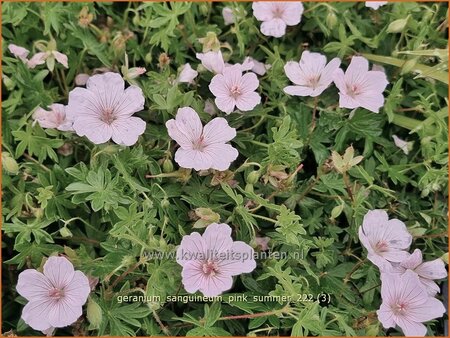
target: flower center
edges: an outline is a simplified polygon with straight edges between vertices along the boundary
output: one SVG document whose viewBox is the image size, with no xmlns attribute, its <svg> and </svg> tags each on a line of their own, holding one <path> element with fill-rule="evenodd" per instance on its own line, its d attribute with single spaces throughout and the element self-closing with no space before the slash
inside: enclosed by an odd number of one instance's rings
<svg viewBox="0 0 450 338">
<path fill-rule="evenodd" d="M 116 117 L 114 113 L 114 110 L 110 108 L 107 108 L 102 111 L 102 115 L 100 118 L 103 122 L 110 125 L 111 124 L 116 120 Z"/>
<path fill-rule="evenodd" d="M 199 139 L 195 141 L 192 142 L 192 146 L 194 150 L 203 151 L 205 147 L 204 141 L 204 137 L 202 134 Z"/>
<path fill-rule="evenodd" d="M 239 86 L 235 85 L 233 85 L 230 89 L 230 94 L 235 98 L 241 95 L 241 91 Z"/>
<path fill-rule="evenodd" d="M 316 88 L 319 82 L 320 78 L 320 76 L 313 76 L 315 77 L 310 77 L 308 80 L 308 82 L 309 86 L 313 88 L 313 89 L 317 89 Z"/>
<path fill-rule="evenodd" d="M 202 269 L 205 275 L 209 276 L 213 276 L 218 272 L 218 268 L 217 263 L 211 260 L 208 260 L 204 262 L 202 266 Z"/>
<path fill-rule="evenodd" d="M 404 315 L 406 313 L 407 307 L 405 303 L 397 303 L 391 307 L 394 314 L 397 315 Z"/>
<path fill-rule="evenodd" d="M 281 18 L 282 18 L 284 12 L 283 9 L 277 6 L 274 10 L 273 13 L 274 18 L 280 19 Z"/>
<path fill-rule="evenodd" d="M 360 87 L 355 84 L 354 84 L 350 86 L 347 86 L 347 89 L 348 95 L 352 97 L 353 98 L 358 95 L 360 94 Z"/>
<path fill-rule="evenodd" d="M 385 241 L 382 240 L 378 242 L 377 243 L 375 246 L 376 251 L 380 252 L 384 252 L 388 250 L 388 243 Z"/>
<path fill-rule="evenodd" d="M 64 290 L 63 290 L 56 288 L 51 288 L 53 289 L 49 290 L 48 296 L 53 299 L 56 300 L 58 300 L 64 297 Z"/>
</svg>

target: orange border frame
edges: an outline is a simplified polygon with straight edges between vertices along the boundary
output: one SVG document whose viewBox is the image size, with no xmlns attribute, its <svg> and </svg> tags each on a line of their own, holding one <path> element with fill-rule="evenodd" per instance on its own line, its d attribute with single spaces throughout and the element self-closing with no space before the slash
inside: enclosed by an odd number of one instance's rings
<svg viewBox="0 0 450 338">
<path fill-rule="evenodd" d="M 83 3 L 92 2 L 169 2 L 169 0 L 157 1 L 159 0 L 146 0 L 142 1 L 136 0 L 100 0 L 96 1 L 88 0 L 46 0 L 48 1 L 40 0 L 31 0 L 27 1 L 21 0 L 1 0 L 0 5 L 1 10 L 2 2 L 85 2 Z M 170 2 L 252 2 L 248 0 L 223 1 L 217 0 L 193 0 L 189 1 L 173 0 Z M 450 0 L 418 0 L 414 1 L 402 0 L 387 0 L 390 2 L 445 2 L 450 5 Z M 366 2 L 359 0 L 342 0 L 338 1 L 328 0 L 311 0 L 301 2 Z M 2 132 L 1 105 L 0 108 L 0 147 L 2 143 Z M 2 312 L 3 308 L 2 299 L 0 299 L 0 324 L 2 327 Z M 0 270 L 0 279 L 2 279 L 3 257 L 0 249 L 0 260 L 2 267 Z M 2 31 L 2 11 L 0 10 L 0 34 Z M 339 338 L 343 338 L 347 336 L 337 336 L 333 337 L 329 336 L 322 336 L 320 337 Z M 447 24 L 448 36 L 450 36 L 450 24 L 448 21 Z M 0 186 L 2 183 L 2 178 L 3 172 L 0 170 Z M 2 202 L 2 189 L 0 192 L 0 203 Z M 2 89 L 3 83 L 0 80 L 0 93 Z M 447 201 L 448 205 L 448 209 L 450 210 L 450 199 Z M 30 337 L 40 338 L 43 336 L 25 336 Z M 98 336 L 101 337 L 121 337 L 119 336 Z M 2 49 L 2 39 L 0 39 L 0 49 Z M 0 74 L 2 70 L 2 64 L 0 61 Z M 450 295 L 450 283 L 448 283 L 448 290 Z M 2 240 L 2 232 L 0 231 L 0 241 Z M 450 243 L 448 243 L 448 252 L 450 252 Z M 2 290 L 2 283 L 0 283 L 0 294 Z M 450 235 L 450 231 L 448 226 L 447 231 L 448 235 Z M 448 93 L 450 99 L 450 87 L 449 85 Z M 447 159 L 450 161 L 450 151 Z M 297 0 L 282 0 L 285 1 L 299 1 Z M 365 337 L 369 338 L 369 336 L 357 336 L 360 337 Z M 0 331 L 0 335 L 3 336 L 3 332 Z M 448 10 L 447 20 L 450 13 Z M 450 138 L 448 144 L 450 149 Z M 269 0 L 258 0 L 261 1 L 271 1 Z M 178 337 L 176 336 L 165 336 L 168 337 Z M 0 157 L 0 167 L 2 161 Z M 448 174 L 450 177 L 450 167 Z M 450 187 L 448 190 L 448 195 L 450 192 Z M 1 230 L 2 223 L 0 224 L 0 230 Z M 450 49 L 448 55 L 450 58 Z M 446 315 L 449 315 L 448 310 Z M 137 336 L 140 337 L 147 337 L 145 336 Z M 449 119 L 450 117 L 450 110 L 449 112 Z M 448 225 L 450 223 L 448 218 Z M 2 207 L 0 204 L 0 210 Z M 450 326 L 450 320 L 448 325 Z M 450 330 L 449 326 L 447 330 Z M 449 79 L 450 81 L 450 74 Z M 1 97 L 0 102 L 1 104 Z"/>
</svg>

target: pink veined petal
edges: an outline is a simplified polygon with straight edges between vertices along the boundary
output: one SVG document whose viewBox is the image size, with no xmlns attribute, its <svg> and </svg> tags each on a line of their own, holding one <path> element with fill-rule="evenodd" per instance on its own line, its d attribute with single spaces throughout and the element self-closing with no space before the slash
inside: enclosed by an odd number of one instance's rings
<svg viewBox="0 0 450 338">
<path fill-rule="evenodd" d="M 384 98 L 382 94 L 380 93 L 372 92 L 368 92 L 366 93 L 360 94 L 355 97 L 355 101 L 358 102 L 358 106 L 362 107 L 366 109 L 375 113 L 378 113 L 380 108 L 384 105 Z"/>
<path fill-rule="evenodd" d="M 283 20 L 276 18 L 269 21 L 264 21 L 261 25 L 261 33 L 265 35 L 266 36 L 270 36 L 278 38 L 284 36 L 286 32 L 286 24 Z"/>
<path fill-rule="evenodd" d="M 254 259 L 254 249 L 245 243 L 240 241 L 235 241 L 232 245 L 229 251 L 229 255 L 228 259 L 222 260 L 218 262 L 219 270 L 221 274 L 232 276 L 238 275 L 242 273 L 249 273 L 253 271 L 256 267 L 256 263 Z"/>
<path fill-rule="evenodd" d="M 250 57 L 246 57 L 241 65 L 241 69 L 244 73 L 244 71 L 252 70 L 253 67 L 254 69 L 255 64 L 254 60 Z"/>
<path fill-rule="evenodd" d="M 248 93 L 241 94 L 236 100 L 236 105 L 239 110 L 244 111 L 249 111 L 254 109 L 261 101 L 261 96 L 256 92 L 246 92 Z"/>
<path fill-rule="evenodd" d="M 339 94 L 339 107 L 344 108 L 354 109 L 355 108 L 360 107 L 360 103 L 351 97 L 346 94 L 340 93 Z"/>
<path fill-rule="evenodd" d="M 48 258 L 43 268 L 43 274 L 47 277 L 54 287 L 61 289 L 65 288 L 72 280 L 74 276 L 74 269 L 73 265 L 69 260 L 64 257 L 59 257 L 53 256 Z"/>
<path fill-rule="evenodd" d="M 18 278 L 18 282 L 16 288 L 17 291 L 21 296 L 30 301 L 37 300 L 45 299 L 48 295 L 49 290 L 53 288 L 51 283 L 48 278 L 41 273 L 33 269 L 27 269 L 20 273 Z"/>
<path fill-rule="evenodd" d="M 229 89 L 230 90 L 232 86 L 237 86 L 242 90 L 243 88 L 241 84 L 242 78 L 242 70 L 241 65 L 234 65 L 225 68 L 223 74 L 225 82 L 225 84 L 228 89 L 228 95 L 230 95 Z"/>
<path fill-rule="evenodd" d="M 67 55 L 64 54 L 56 51 L 53 51 L 52 53 L 57 61 L 61 64 L 66 68 L 68 68 L 68 59 Z"/>
<path fill-rule="evenodd" d="M 224 7 L 222 11 L 222 15 L 224 20 L 225 25 L 230 25 L 234 23 L 235 21 L 234 15 L 232 9 L 228 7 Z"/>
<path fill-rule="evenodd" d="M 333 80 L 333 81 L 340 92 L 340 94 L 346 94 L 347 92 L 344 73 L 342 69 L 339 68 L 334 71 L 332 76 Z"/>
<path fill-rule="evenodd" d="M 121 93 L 124 89 L 125 83 L 121 75 L 117 73 L 107 72 L 108 73 L 94 75 L 89 78 L 86 84 L 88 90 L 96 91 L 102 93 L 106 92 L 107 95 L 111 95 L 115 92 Z M 106 106 L 107 102 L 104 102 Z"/>
<path fill-rule="evenodd" d="M 56 328 L 61 327 L 65 327 L 74 323 L 82 314 L 82 305 L 77 305 L 71 304 L 69 299 L 62 298 L 58 302 L 54 302 L 51 307 L 49 307 L 47 314 L 50 325 Z"/>
<path fill-rule="evenodd" d="M 289 79 L 289 80 L 295 84 L 300 85 L 306 85 L 307 83 L 305 77 L 306 79 L 306 77 L 301 68 L 298 62 L 290 61 L 284 66 L 284 70 L 286 75 Z"/>
<path fill-rule="evenodd" d="M 204 239 L 198 232 L 194 232 L 189 235 L 184 236 L 177 250 L 176 259 L 177 263 L 183 266 L 194 260 L 198 260 L 202 258 L 201 255 L 204 255 L 206 252 L 206 245 Z"/>
<path fill-rule="evenodd" d="M 246 93 L 255 91 L 259 86 L 259 81 L 255 73 L 250 72 L 243 75 L 241 79 L 241 92 L 245 94 Z"/>
<path fill-rule="evenodd" d="M 185 63 L 187 64 L 184 64 L 178 78 L 178 81 L 182 83 L 193 83 L 193 80 L 198 76 L 198 72 L 193 69 L 189 63 Z"/>
<path fill-rule="evenodd" d="M 236 104 L 236 100 L 230 96 L 219 96 L 221 97 L 216 97 L 215 102 L 216 105 L 218 109 L 228 114 L 232 113 L 235 109 Z"/>
<path fill-rule="evenodd" d="M 209 51 L 211 52 L 203 53 L 197 53 L 196 56 L 199 60 L 201 60 L 203 66 L 208 70 L 216 74 L 221 74 L 225 67 L 225 65 L 222 54 L 220 51 L 215 52 L 213 51 Z"/>
<path fill-rule="evenodd" d="M 236 137 L 236 129 L 229 126 L 228 122 L 226 119 L 219 117 L 213 119 L 204 126 L 203 131 L 203 135 L 204 143 L 207 145 L 218 143 L 224 143 L 229 141 Z"/>
<path fill-rule="evenodd" d="M 238 157 L 239 153 L 235 148 L 228 144 L 215 143 L 206 146 L 203 151 L 203 153 L 209 156 L 211 160 L 210 168 L 215 170 L 224 171 L 228 169 L 231 163 Z"/>
<path fill-rule="evenodd" d="M 226 84 L 225 77 L 221 74 L 216 74 L 212 79 L 209 85 L 209 90 L 210 88 L 211 93 L 217 97 L 226 97 L 230 96 L 230 92 Z"/>
<path fill-rule="evenodd" d="M 274 13 L 272 9 L 273 8 L 272 3 L 268 2 L 253 2 L 252 6 L 253 12 L 253 14 L 257 20 L 261 21 L 265 21 L 272 20 L 274 17 Z"/>
<path fill-rule="evenodd" d="M 384 328 L 388 328 L 395 327 L 396 323 L 394 319 L 394 315 L 391 309 L 387 304 L 383 302 L 383 303 L 380 307 L 380 309 L 376 311 L 379 320 L 382 324 Z"/>
<path fill-rule="evenodd" d="M 385 273 L 381 273 L 381 274 L 380 278 L 382 283 L 381 286 L 381 296 L 384 304 L 388 305 L 393 303 L 394 302 L 398 299 L 397 284 L 398 285 L 400 281 L 400 276 L 397 274 Z"/>
<path fill-rule="evenodd" d="M 285 2 L 284 5 L 284 9 L 283 13 L 281 17 L 284 22 L 288 25 L 291 26 L 299 24 L 304 10 L 303 4 L 300 2 Z"/>
<path fill-rule="evenodd" d="M 165 124 L 168 130 L 169 136 L 173 139 L 182 147 L 186 149 L 191 149 L 192 145 L 198 141 L 199 141 L 203 131 L 203 127 L 200 119 L 197 113 L 192 108 L 188 107 L 183 107 L 178 109 L 177 114 L 175 119 L 170 120 Z"/>
<path fill-rule="evenodd" d="M 43 52 L 40 52 L 36 54 L 27 62 L 27 67 L 31 69 L 35 68 L 38 65 L 44 64 L 46 59 L 48 58 L 47 53 Z"/>
<path fill-rule="evenodd" d="M 384 232 L 383 237 L 387 240 L 390 247 L 397 249 L 408 249 L 411 244 L 412 240 L 412 235 L 408 231 L 405 224 L 401 221 L 396 219 L 390 219 L 386 224 L 384 228 Z"/>
<path fill-rule="evenodd" d="M 326 61 L 327 61 L 325 56 L 319 53 L 312 53 L 308 51 L 304 51 L 299 62 L 299 66 L 305 78 L 309 78 L 320 77 L 322 72 L 326 65 Z"/>
<path fill-rule="evenodd" d="M 69 92 L 69 97 L 68 104 L 66 107 L 66 116 L 69 120 L 73 120 L 73 121 L 77 118 L 81 118 L 89 117 L 98 119 L 101 113 L 101 109 L 102 109 L 100 100 L 94 96 L 92 92 L 84 88 L 75 88 Z"/>
<path fill-rule="evenodd" d="M 386 251 L 379 253 L 380 256 L 391 262 L 394 262 L 399 263 L 408 258 L 410 254 L 408 253 L 410 252 L 400 250 L 398 249 L 388 249 L 388 251 Z"/>
<path fill-rule="evenodd" d="M 205 231 L 202 236 L 205 242 L 208 254 L 217 255 L 226 252 L 232 247 L 233 241 L 231 237 L 231 228 L 229 225 L 222 223 L 213 223 L 208 225 Z"/>
<path fill-rule="evenodd" d="M 405 336 L 411 337 L 424 336 L 426 336 L 425 335 L 427 331 L 426 327 L 422 323 L 418 323 L 410 320 L 409 319 L 404 317 L 398 316 L 397 319 L 397 323 L 398 325 L 402 330 Z"/>
<path fill-rule="evenodd" d="M 363 229 L 363 226 L 360 226 L 358 231 L 359 237 L 359 239 L 361 243 L 367 250 L 369 254 L 374 252 L 374 249 L 373 249 L 369 239 L 368 236 L 370 234 L 369 229 L 366 234 Z"/>
<path fill-rule="evenodd" d="M 404 302 L 408 304 L 408 309 L 414 307 L 418 307 L 422 306 L 426 302 L 429 297 L 426 292 L 422 287 L 419 278 L 417 274 L 411 270 L 406 270 L 406 272 L 400 277 L 399 282 L 396 286 L 397 292 L 398 300 Z"/>
<path fill-rule="evenodd" d="M 391 263 L 382 256 L 376 253 L 368 253 L 367 258 L 375 265 L 379 268 L 380 272 L 385 273 L 394 273 L 396 272 L 393 267 Z"/>
<path fill-rule="evenodd" d="M 290 95 L 299 96 L 313 96 L 311 95 L 315 92 L 314 91 L 311 87 L 303 86 L 288 86 L 283 89 L 283 91 L 286 93 Z"/>
<path fill-rule="evenodd" d="M 427 262 L 425 262 L 421 264 L 417 267 L 415 268 L 415 272 L 420 276 L 424 278 L 433 279 L 431 280 L 446 278 L 447 276 L 447 272 L 445 268 L 445 263 L 440 259 L 435 259 L 435 260 Z"/>
<path fill-rule="evenodd" d="M 24 62 L 28 61 L 27 60 L 27 57 L 30 51 L 20 46 L 18 46 L 14 44 L 9 44 L 8 48 L 11 53 L 16 57 L 20 59 Z"/>
<path fill-rule="evenodd" d="M 80 271 L 75 271 L 74 276 L 72 280 L 66 288 L 64 288 L 64 298 L 67 303 L 74 306 L 81 306 L 85 304 L 89 295 L 91 291 L 91 287 L 90 286 L 89 281 L 86 275 Z"/>
<path fill-rule="evenodd" d="M 48 329 L 52 326 L 49 321 L 48 314 L 50 310 L 54 305 L 54 301 L 49 298 L 45 298 L 34 301 L 31 301 L 26 304 L 22 311 L 21 317 L 25 323 L 34 329 L 42 331 Z"/>
<path fill-rule="evenodd" d="M 202 269 L 202 263 L 199 261 L 188 261 L 183 265 L 182 276 L 182 282 L 184 287 L 186 291 L 190 293 L 194 293 L 200 289 L 204 285 L 206 277 L 205 276 Z"/>
<path fill-rule="evenodd" d="M 336 70 L 338 70 L 341 63 L 341 60 L 338 58 L 334 58 L 328 63 L 322 71 L 319 83 L 320 84 L 327 87 L 333 82 L 333 76 Z"/>
<path fill-rule="evenodd" d="M 123 93 L 118 94 L 118 98 L 113 102 L 115 102 L 113 106 L 116 116 L 130 116 L 137 112 L 138 112 L 144 109 L 145 98 L 140 87 L 132 85 L 126 89 Z"/>
<path fill-rule="evenodd" d="M 345 73 L 345 82 L 352 85 L 355 84 L 359 84 L 363 83 L 365 79 L 365 75 L 366 75 L 369 69 L 369 64 L 367 59 L 363 57 L 359 56 L 353 56 L 349 65 Z"/>
<path fill-rule="evenodd" d="M 319 96 L 319 95 L 323 93 L 323 91 L 327 89 L 329 87 L 324 85 L 319 85 L 317 86 L 312 91 L 312 92 L 310 96 L 313 97 Z"/>
<path fill-rule="evenodd" d="M 404 268 L 413 270 L 422 263 L 422 253 L 420 249 L 415 249 L 413 253 L 406 259 L 402 261 L 400 265 Z"/>
<path fill-rule="evenodd" d="M 35 111 L 32 116 L 35 121 L 37 121 L 42 128 L 49 128 L 53 129 L 58 127 L 59 123 L 58 123 L 56 114 L 52 111 L 47 111 L 43 109 L 39 106 Z"/>
<path fill-rule="evenodd" d="M 112 140 L 116 143 L 121 145 L 130 146 L 135 144 L 140 136 L 145 132 L 146 126 L 145 121 L 137 117 L 132 116 L 130 117 L 120 118 L 116 120 L 111 124 L 112 132 Z"/>
<path fill-rule="evenodd" d="M 180 147 L 177 150 L 175 154 L 175 160 L 180 167 L 184 168 L 198 170 L 196 171 L 210 169 L 212 164 L 212 158 L 207 154 L 198 150 L 190 149 L 184 149 Z"/>
<path fill-rule="evenodd" d="M 380 71 L 369 71 L 365 74 L 364 78 L 364 82 L 362 84 L 362 90 L 365 92 L 376 92 L 381 93 L 385 90 L 386 86 L 390 83 L 388 81 L 385 73 Z"/>
<path fill-rule="evenodd" d="M 433 297 L 438 293 L 441 291 L 439 286 L 436 283 L 429 279 L 425 278 L 423 278 L 419 276 L 419 279 L 426 291 L 429 296 Z"/>
<path fill-rule="evenodd" d="M 86 136 L 89 140 L 95 144 L 101 144 L 106 142 L 110 140 L 113 134 L 113 130 L 111 126 L 103 122 L 97 118 L 87 117 L 82 117 L 84 118 L 79 118 L 74 121 L 73 127 L 78 136 Z"/>
<path fill-rule="evenodd" d="M 371 237 L 373 237 L 378 240 L 382 238 L 385 224 L 389 221 L 389 218 L 387 212 L 383 210 L 375 209 L 377 210 L 369 210 L 366 214 L 363 219 L 363 223 L 362 227 L 364 233 Z"/>
<path fill-rule="evenodd" d="M 88 74 L 80 73 L 75 78 L 75 84 L 78 86 L 85 86 L 90 76 Z"/>
<path fill-rule="evenodd" d="M 231 276 L 224 275 L 220 274 L 216 274 L 216 275 L 205 278 L 205 279 L 201 286 L 200 291 L 207 297 L 214 297 L 219 295 L 225 291 L 231 289 L 233 281 Z"/>
</svg>

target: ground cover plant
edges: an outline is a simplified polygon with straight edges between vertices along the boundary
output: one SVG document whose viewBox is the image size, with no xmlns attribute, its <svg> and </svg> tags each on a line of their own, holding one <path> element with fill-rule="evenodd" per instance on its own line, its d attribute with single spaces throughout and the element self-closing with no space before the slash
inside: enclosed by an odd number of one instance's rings
<svg viewBox="0 0 450 338">
<path fill-rule="evenodd" d="M 448 5 L 443 2 L 291 2 L 287 3 L 215 2 L 145 2 L 53 3 L 3 2 L 2 9 L 2 333 L 9 335 L 75 335 L 276 336 L 447 335 L 448 89 Z"/>
</svg>

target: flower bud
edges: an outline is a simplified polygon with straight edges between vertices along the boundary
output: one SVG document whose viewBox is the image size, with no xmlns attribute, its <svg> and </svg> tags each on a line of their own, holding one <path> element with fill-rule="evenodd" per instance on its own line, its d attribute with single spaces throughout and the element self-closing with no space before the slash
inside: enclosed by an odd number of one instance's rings
<svg viewBox="0 0 450 338">
<path fill-rule="evenodd" d="M 102 310 L 100 306 L 90 297 L 88 301 L 87 308 L 87 318 L 90 324 L 89 329 L 93 330 L 99 328 L 102 322 Z"/>
<path fill-rule="evenodd" d="M 70 230 L 66 227 L 64 227 L 59 230 L 59 231 L 62 237 L 64 238 L 68 238 L 73 236 L 73 235 Z"/>
<path fill-rule="evenodd" d="M 15 159 L 11 157 L 11 155 L 7 152 L 2 152 L 2 166 L 5 171 L 10 174 L 16 175 L 19 171 L 19 167 Z"/>
<path fill-rule="evenodd" d="M 169 159 L 166 158 L 163 162 L 162 167 L 164 173 L 169 173 L 174 171 L 174 167 L 173 162 Z"/>
<path fill-rule="evenodd" d="M 161 207 L 166 209 L 166 208 L 170 207 L 170 201 L 166 198 L 164 198 L 161 202 Z"/>
<path fill-rule="evenodd" d="M 390 23 L 387 29 L 387 32 L 390 33 L 398 33 L 402 31 L 403 31 L 406 26 L 408 19 L 409 18 L 404 18 L 406 19 L 399 19 L 394 21 Z"/>
<path fill-rule="evenodd" d="M 246 182 L 253 185 L 253 184 L 257 183 L 260 177 L 260 172 L 255 170 L 255 171 L 250 172 L 247 176 Z"/>
<path fill-rule="evenodd" d="M 334 11 L 329 11 L 327 16 L 326 19 L 326 24 L 329 29 L 333 29 L 336 25 L 338 21 L 336 14 L 335 15 Z"/>
</svg>

